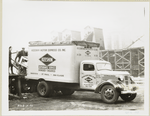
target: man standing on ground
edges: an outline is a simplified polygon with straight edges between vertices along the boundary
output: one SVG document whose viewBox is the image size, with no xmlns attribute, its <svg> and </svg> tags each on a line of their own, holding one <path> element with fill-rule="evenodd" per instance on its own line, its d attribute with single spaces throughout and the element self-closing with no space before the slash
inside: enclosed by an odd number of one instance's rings
<svg viewBox="0 0 150 116">
<path fill-rule="evenodd" d="M 10 45 L 9 50 L 9 67 L 11 70 L 11 74 L 15 74 L 13 72 L 13 65 L 11 61 L 12 57 L 12 53 L 11 50 L 12 52 L 12 47 Z"/>
</svg>

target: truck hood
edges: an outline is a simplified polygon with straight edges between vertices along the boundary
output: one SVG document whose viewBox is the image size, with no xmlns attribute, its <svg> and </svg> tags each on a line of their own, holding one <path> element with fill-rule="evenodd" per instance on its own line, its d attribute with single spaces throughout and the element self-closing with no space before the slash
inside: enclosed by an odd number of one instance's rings
<svg viewBox="0 0 150 116">
<path fill-rule="evenodd" d="M 98 71 L 98 74 L 102 75 L 100 74 L 105 75 L 128 75 L 130 74 L 126 71 L 107 71 L 101 70 L 103 71 Z"/>
</svg>

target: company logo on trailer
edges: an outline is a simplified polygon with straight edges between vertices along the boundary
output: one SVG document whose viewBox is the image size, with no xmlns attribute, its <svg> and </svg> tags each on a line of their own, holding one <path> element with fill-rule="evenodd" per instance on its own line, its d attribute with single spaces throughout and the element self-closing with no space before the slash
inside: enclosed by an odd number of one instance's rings
<svg viewBox="0 0 150 116">
<path fill-rule="evenodd" d="M 39 60 L 45 64 L 46 65 L 48 65 L 55 61 L 55 59 L 51 56 L 48 54 L 45 55 L 39 59 Z"/>
</svg>

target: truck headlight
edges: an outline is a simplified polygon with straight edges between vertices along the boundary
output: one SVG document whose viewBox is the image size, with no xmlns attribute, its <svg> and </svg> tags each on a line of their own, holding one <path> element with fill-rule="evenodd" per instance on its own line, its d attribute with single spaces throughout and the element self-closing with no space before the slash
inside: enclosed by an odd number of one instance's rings
<svg viewBox="0 0 150 116">
<path fill-rule="evenodd" d="M 115 77 L 117 77 L 119 81 L 124 81 L 124 76 L 120 76 L 122 75 L 118 76 Z"/>
</svg>

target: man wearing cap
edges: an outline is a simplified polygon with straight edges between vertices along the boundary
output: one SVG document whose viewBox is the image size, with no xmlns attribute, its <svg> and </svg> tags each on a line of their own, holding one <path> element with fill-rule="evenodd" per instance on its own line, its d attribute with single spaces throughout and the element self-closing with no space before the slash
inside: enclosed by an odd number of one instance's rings
<svg viewBox="0 0 150 116">
<path fill-rule="evenodd" d="M 16 61 L 18 57 L 18 63 L 20 60 L 22 55 L 23 56 L 27 56 L 27 53 L 25 52 L 25 48 L 21 48 L 23 49 L 19 52 L 18 53 L 15 59 L 15 61 Z"/>
</svg>

